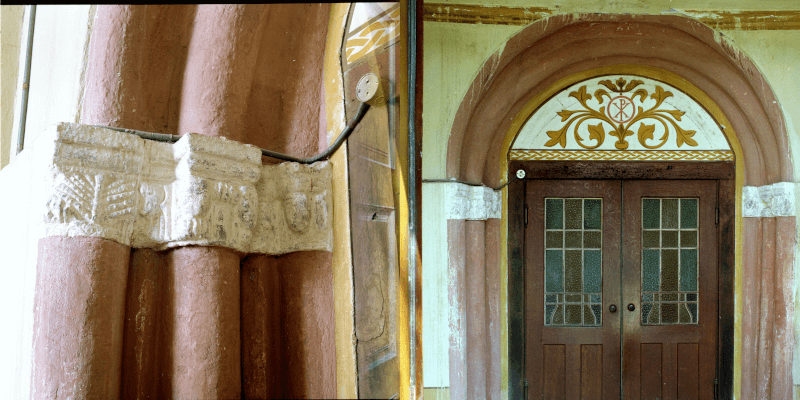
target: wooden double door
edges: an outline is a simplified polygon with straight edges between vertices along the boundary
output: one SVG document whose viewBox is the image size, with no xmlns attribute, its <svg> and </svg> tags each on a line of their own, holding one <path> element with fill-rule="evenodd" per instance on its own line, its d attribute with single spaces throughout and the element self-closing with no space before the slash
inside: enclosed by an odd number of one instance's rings
<svg viewBox="0 0 800 400">
<path fill-rule="evenodd" d="M 715 395 L 718 309 L 717 182 L 712 180 L 656 181 L 630 180 L 540 180 L 526 182 L 525 274 L 525 373 L 529 398 L 566 399 L 590 398 L 620 399 L 712 399 Z"/>
</svg>

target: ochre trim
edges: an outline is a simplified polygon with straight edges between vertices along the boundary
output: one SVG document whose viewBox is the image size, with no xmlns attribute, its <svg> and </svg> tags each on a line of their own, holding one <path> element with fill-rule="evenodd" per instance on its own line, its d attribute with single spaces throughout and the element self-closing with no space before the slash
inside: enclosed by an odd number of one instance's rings
<svg viewBox="0 0 800 400">
<path fill-rule="evenodd" d="M 800 29 L 800 10 L 778 11 L 741 11 L 737 12 L 721 11 L 709 11 L 687 10 L 682 14 L 696 19 L 716 30 L 796 30 Z"/>
<path fill-rule="evenodd" d="M 643 151 L 609 150 L 586 151 L 580 150 L 510 150 L 509 160 L 522 161 L 532 161 L 536 160 L 547 161 L 734 161 L 734 152 L 727 150 L 676 151 Z"/>
<path fill-rule="evenodd" d="M 511 25 L 524 26 L 536 21 L 558 13 L 560 10 L 544 7 L 522 7 L 488 6 L 465 4 L 435 3 L 423 4 L 424 22 L 442 22 L 476 24 Z M 697 20 L 717 30 L 795 30 L 800 29 L 800 10 L 774 11 L 740 11 L 736 12 L 708 10 L 704 11 L 694 10 L 686 10 L 678 13 Z"/>
<path fill-rule="evenodd" d="M 335 329 L 336 379 L 336 398 L 357 398 L 357 368 L 356 347 L 352 337 L 355 330 L 354 311 L 354 295 L 349 198 L 347 162 L 347 147 L 346 143 L 331 156 L 332 172 L 332 186 L 333 206 L 332 221 L 334 233 L 332 258 Z M 330 144 L 334 141 L 345 125 L 343 72 L 340 59 L 347 19 L 351 3 L 336 3 L 331 5 L 326 38 L 323 73 L 326 127 Z"/>
<path fill-rule="evenodd" d="M 544 7 L 521 7 L 487 6 L 464 4 L 434 3 L 425 3 L 423 7 L 423 20 L 427 22 L 445 22 L 479 24 L 518 25 L 527 25 L 535 21 L 550 16 L 556 12 L 552 9 Z"/>
</svg>

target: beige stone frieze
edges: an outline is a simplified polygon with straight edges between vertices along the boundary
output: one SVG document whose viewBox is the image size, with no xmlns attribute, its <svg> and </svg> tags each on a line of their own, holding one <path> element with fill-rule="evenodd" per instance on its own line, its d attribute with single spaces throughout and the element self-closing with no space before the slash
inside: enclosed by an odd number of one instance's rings
<svg viewBox="0 0 800 400">
<path fill-rule="evenodd" d="M 791 182 L 780 182 L 773 184 L 759 187 L 751 186 L 744 186 L 742 192 L 742 213 L 744 217 L 772 217 L 797 216 L 796 204 L 797 205 L 796 199 L 798 195 L 800 184 Z"/>
<path fill-rule="evenodd" d="M 484 186 L 470 185 L 454 181 L 452 182 L 423 182 L 423 185 L 440 185 L 444 187 L 444 195 L 445 213 L 446 219 L 465 220 L 477 220 L 498 219 L 502 217 L 502 192 Z"/>
<path fill-rule="evenodd" d="M 33 150 L 40 153 L 38 159 L 47 164 L 44 182 L 44 235 L 49 236 L 88 236 L 101 237 L 137 248 L 163 249 L 188 245 L 210 245 L 226 247 L 248 253 L 282 254 L 295 251 L 332 249 L 331 198 L 331 167 L 327 161 L 306 165 L 294 163 L 262 166 L 260 150 L 256 147 L 221 138 L 187 134 L 174 144 L 144 140 L 135 135 L 74 123 L 61 123 L 51 128 Z"/>
</svg>

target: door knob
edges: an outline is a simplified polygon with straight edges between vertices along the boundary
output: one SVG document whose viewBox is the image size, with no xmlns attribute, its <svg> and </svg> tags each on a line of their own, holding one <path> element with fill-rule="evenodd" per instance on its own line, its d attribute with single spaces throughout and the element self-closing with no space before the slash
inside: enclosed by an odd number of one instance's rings
<svg viewBox="0 0 800 400">
<path fill-rule="evenodd" d="M 632 303 L 630 303 L 627 307 L 629 311 L 634 311 L 635 309 L 635 305 Z"/>
<path fill-rule="evenodd" d="M 609 310 L 611 313 L 615 313 L 617 309 L 616 305 L 613 304 L 609 306 Z"/>
</svg>

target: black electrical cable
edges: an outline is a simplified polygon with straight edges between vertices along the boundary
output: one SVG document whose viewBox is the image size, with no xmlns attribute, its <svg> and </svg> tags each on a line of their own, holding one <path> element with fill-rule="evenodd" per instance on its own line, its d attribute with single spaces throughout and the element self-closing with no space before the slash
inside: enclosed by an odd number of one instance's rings
<svg viewBox="0 0 800 400">
<path fill-rule="evenodd" d="M 263 156 L 266 156 L 286 161 L 295 162 L 305 164 L 311 164 L 315 162 L 329 158 L 348 138 L 353 132 L 358 123 L 362 120 L 367 111 L 371 106 L 366 103 L 361 103 L 354 118 L 350 121 L 334 143 L 323 152 L 311 158 L 299 158 L 265 149 L 260 149 Z M 92 126 L 136 135 L 144 139 L 175 143 L 182 137 L 177 135 L 147 132 L 129 129 L 96 125 Z"/>
</svg>

